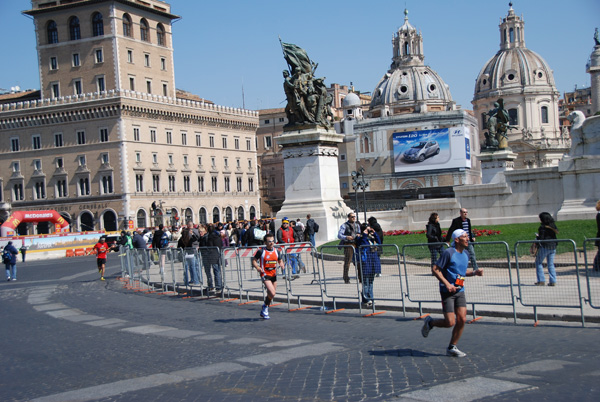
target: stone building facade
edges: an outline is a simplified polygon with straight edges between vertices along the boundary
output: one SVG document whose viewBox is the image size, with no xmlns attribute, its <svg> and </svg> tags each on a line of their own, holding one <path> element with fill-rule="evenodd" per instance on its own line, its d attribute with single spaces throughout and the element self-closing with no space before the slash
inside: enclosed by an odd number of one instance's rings
<svg viewBox="0 0 600 402">
<path fill-rule="evenodd" d="M 74 230 L 118 229 L 182 223 L 188 220 L 196 222 L 231 221 L 260 215 L 255 135 L 258 124 L 258 112 L 219 106 L 176 90 L 171 35 L 171 21 L 179 16 L 171 14 L 169 4 L 158 0 L 138 1 L 121 0 L 91 1 L 32 1 L 32 9 L 24 12 L 34 19 L 39 60 L 41 93 L 39 99 L 13 102 L 6 98 L 0 106 L 0 200 L 10 203 L 13 210 L 34 210 L 55 209 L 68 219 Z M 34 228 L 20 228 L 20 233 L 48 232 L 48 227 L 41 223 Z"/>
</svg>

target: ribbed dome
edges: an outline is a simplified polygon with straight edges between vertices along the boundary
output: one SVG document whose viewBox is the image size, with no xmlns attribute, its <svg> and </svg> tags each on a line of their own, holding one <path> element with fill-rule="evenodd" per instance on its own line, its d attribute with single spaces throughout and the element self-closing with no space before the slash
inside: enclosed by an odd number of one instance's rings
<svg viewBox="0 0 600 402">
<path fill-rule="evenodd" d="M 445 105 L 453 101 L 448 86 L 434 70 L 427 66 L 422 65 L 395 69 L 385 74 L 376 87 L 373 93 L 373 98 L 371 104 L 371 108 L 382 105 L 391 104 L 396 104 L 409 106 L 423 101 L 429 104 L 441 104 Z"/>
<path fill-rule="evenodd" d="M 485 64 L 478 76 L 476 83 L 474 98 L 478 99 L 483 97 L 504 95 L 513 92 L 521 92 L 523 87 L 531 86 L 554 87 L 555 85 L 552 71 L 544 59 L 536 53 L 524 47 L 513 48 L 501 50 Z"/>
<path fill-rule="evenodd" d="M 359 96 L 354 93 L 351 92 L 343 99 L 342 103 L 342 107 L 344 108 L 348 108 L 357 107 L 361 105 L 361 102 Z"/>
</svg>

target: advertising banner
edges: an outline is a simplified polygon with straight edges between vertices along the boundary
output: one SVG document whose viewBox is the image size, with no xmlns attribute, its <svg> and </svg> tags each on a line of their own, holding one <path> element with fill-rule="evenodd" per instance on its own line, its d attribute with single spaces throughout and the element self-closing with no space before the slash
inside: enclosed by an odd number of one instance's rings
<svg viewBox="0 0 600 402">
<path fill-rule="evenodd" d="M 394 168 L 396 173 L 415 172 L 427 170 L 433 170 L 457 168 L 471 168 L 470 130 L 467 126 L 446 128 L 393 133 Z"/>
</svg>

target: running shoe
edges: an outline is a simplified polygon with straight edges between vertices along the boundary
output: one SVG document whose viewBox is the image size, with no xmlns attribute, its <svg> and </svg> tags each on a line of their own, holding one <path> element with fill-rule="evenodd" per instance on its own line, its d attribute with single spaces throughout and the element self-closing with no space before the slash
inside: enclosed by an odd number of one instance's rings
<svg viewBox="0 0 600 402">
<path fill-rule="evenodd" d="M 448 356 L 455 357 L 465 357 L 466 355 L 467 354 L 459 350 L 456 346 L 452 346 L 451 348 L 447 349 L 446 353 Z"/>
<path fill-rule="evenodd" d="M 100 279 L 101 281 L 105 281 L 104 277 L 101 277 Z"/>
<path fill-rule="evenodd" d="M 427 338 L 430 331 L 432 328 L 430 325 L 430 324 L 433 320 L 430 315 L 425 318 L 425 321 L 421 329 L 422 336 Z"/>
<path fill-rule="evenodd" d="M 269 313 L 268 311 L 268 307 L 265 305 L 264 304 L 261 310 L 260 316 L 264 319 L 270 319 Z"/>
</svg>

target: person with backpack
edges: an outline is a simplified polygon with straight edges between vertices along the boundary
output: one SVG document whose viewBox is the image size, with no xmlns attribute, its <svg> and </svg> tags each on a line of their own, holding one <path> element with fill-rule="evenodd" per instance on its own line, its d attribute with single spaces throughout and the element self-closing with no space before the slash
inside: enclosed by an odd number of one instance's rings
<svg viewBox="0 0 600 402">
<path fill-rule="evenodd" d="M 158 229 L 154 233 L 152 237 L 152 249 L 157 250 L 159 261 L 159 267 L 161 276 L 164 272 L 164 268 L 166 259 L 166 253 L 165 249 L 168 248 L 170 239 L 169 233 L 167 231 L 163 230 L 164 228 L 163 224 L 159 224 Z"/>
<path fill-rule="evenodd" d="M 319 229 L 319 225 L 311 218 L 311 214 L 307 214 L 307 221 L 305 227 L 305 234 L 307 239 L 313 246 L 314 248 L 315 244 L 315 233 L 317 233 Z"/>
<path fill-rule="evenodd" d="M 12 241 L 9 241 L 2 252 L 2 257 L 4 265 L 5 263 L 7 281 L 17 281 L 17 265 L 16 267 L 18 251 L 13 245 Z"/>
</svg>

